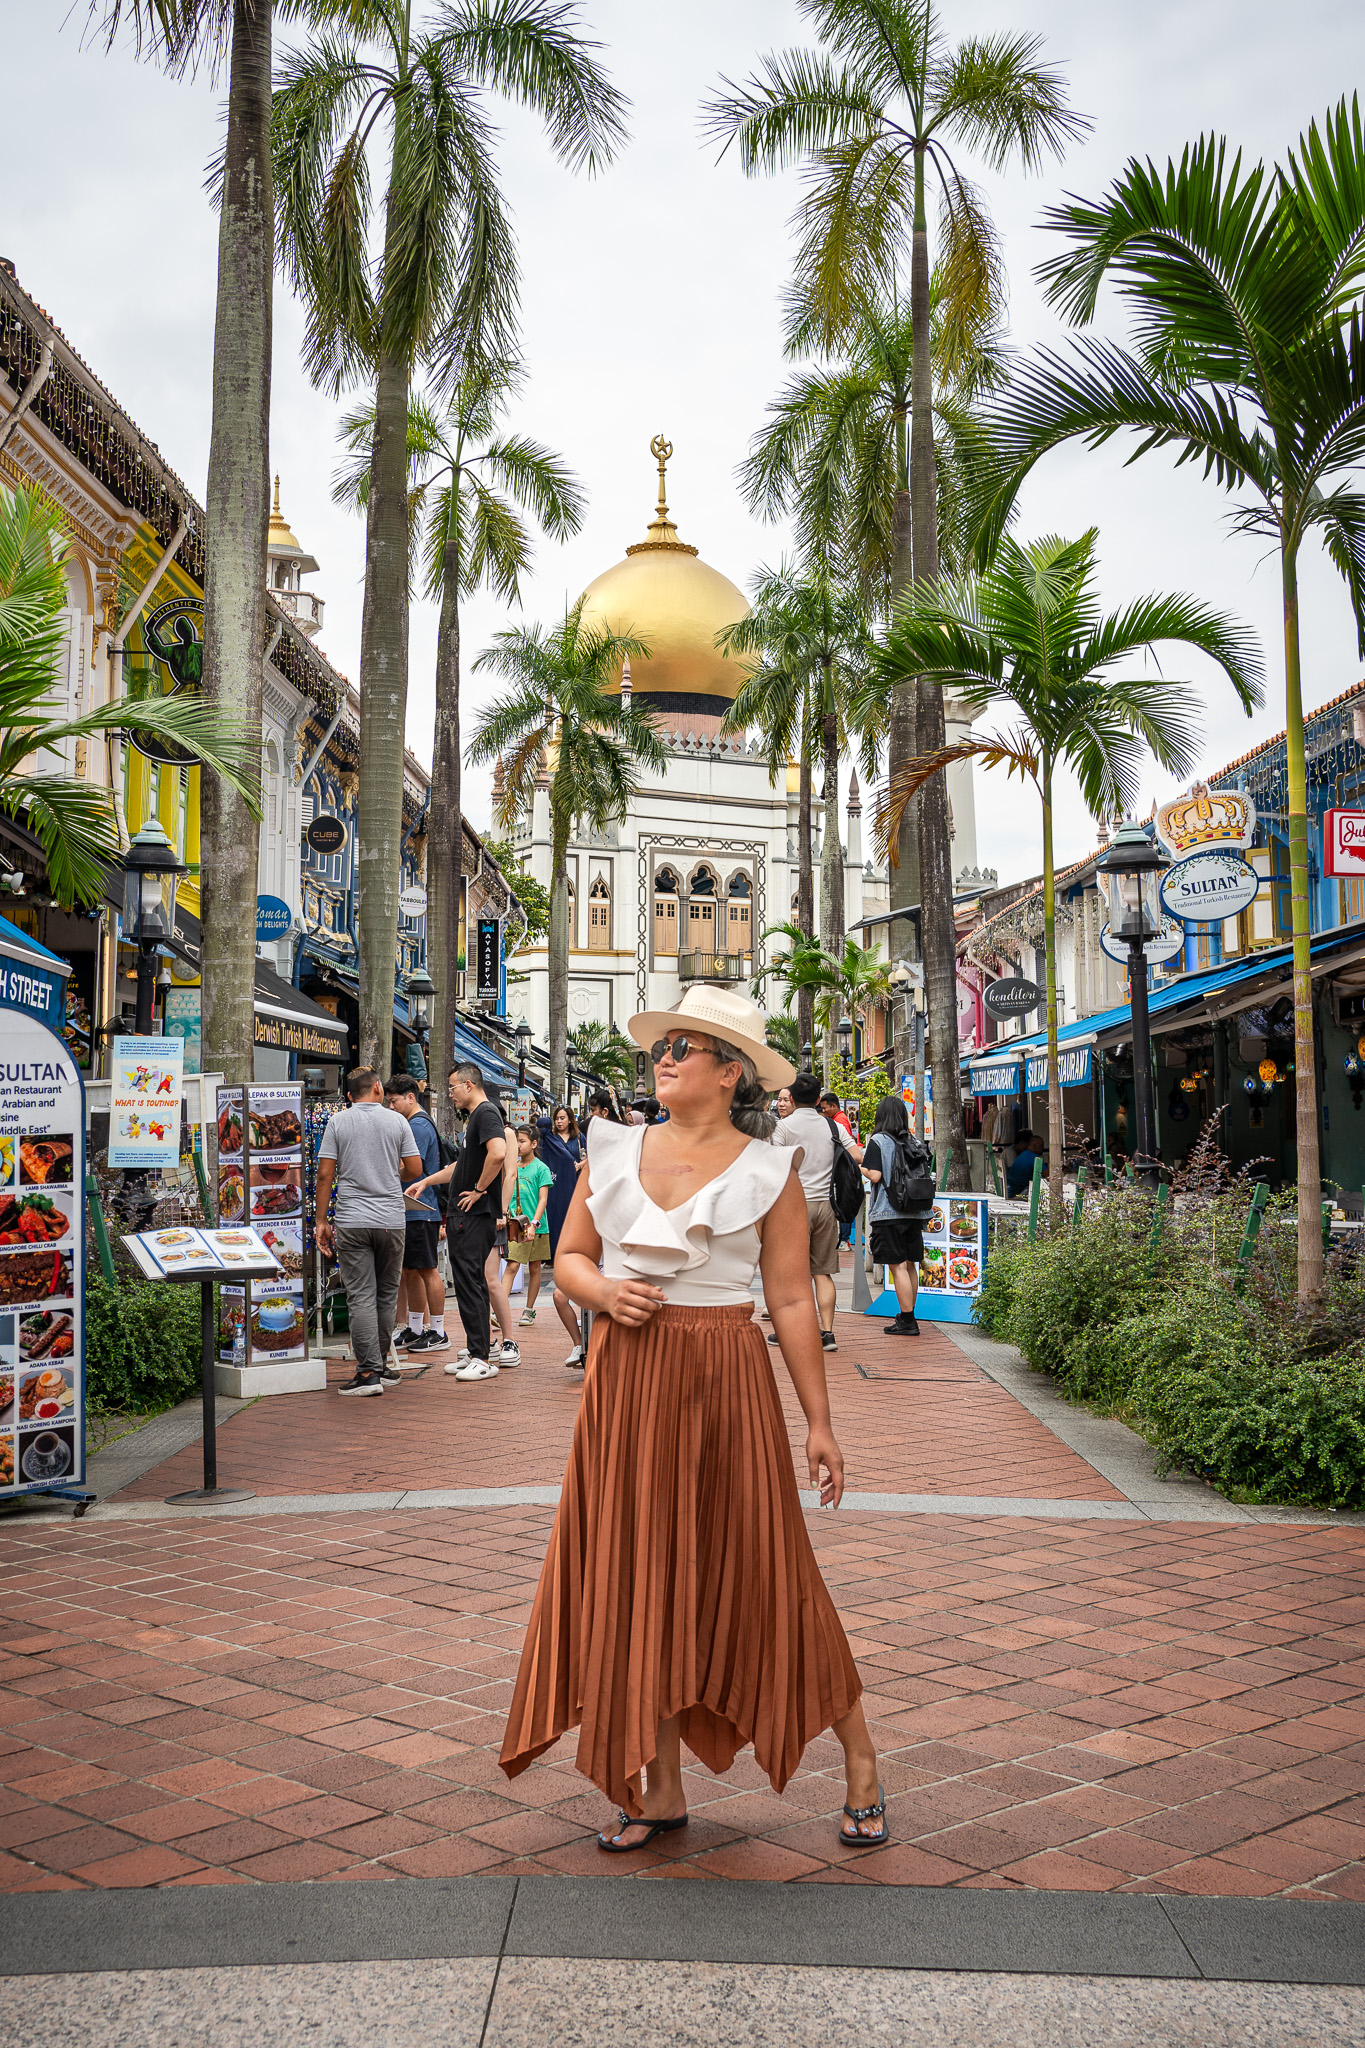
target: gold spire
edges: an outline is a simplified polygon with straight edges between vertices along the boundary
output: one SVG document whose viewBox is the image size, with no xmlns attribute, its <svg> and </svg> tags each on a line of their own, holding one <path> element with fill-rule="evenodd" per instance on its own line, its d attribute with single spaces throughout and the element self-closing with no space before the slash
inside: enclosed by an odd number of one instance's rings
<svg viewBox="0 0 1365 2048">
<path fill-rule="evenodd" d="M 673 453 L 672 444 L 660 433 L 651 439 L 650 451 L 657 461 L 659 474 L 658 499 L 653 520 L 648 527 L 646 539 L 627 548 L 626 552 L 628 556 L 650 549 L 666 549 L 697 557 L 698 549 L 680 541 L 676 528 L 669 518 L 669 509 L 666 499 L 666 466 Z"/>
<path fill-rule="evenodd" d="M 280 476 L 277 471 L 274 480 L 273 514 L 280 516 Z"/>
</svg>

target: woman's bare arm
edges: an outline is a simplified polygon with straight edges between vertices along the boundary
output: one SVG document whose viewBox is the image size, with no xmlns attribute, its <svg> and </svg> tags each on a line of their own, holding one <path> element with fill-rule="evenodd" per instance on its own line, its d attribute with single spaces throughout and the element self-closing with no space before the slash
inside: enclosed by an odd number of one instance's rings
<svg viewBox="0 0 1365 2048">
<path fill-rule="evenodd" d="M 809 1237 L 805 1200 L 796 1172 L 791 1172 L 780 1197 L 764 1219 L 760 1263 L 765 1300 L 785 1362 L 808 1424 L 807 1453 L 811 1484 L 820 1488 L 821 1504 L 838 1506 L 844 1488 L 843 1457 L 832 1432 L 825 1367 L 810 1278 Z M 822 1464 L 828 1477 L 819 1477 Z"/>
<path fill-rule="evenodd" d="M 667 1299 L 659 1288 L 641 1280 L 609 1280 L 597 1270 L 602 1256 L 602 1243 L 586 1204 L 591 1185 L 587 1176 L 578 1179 L 560 1236 L 555 1266 L 556 1283 L 578 1306 L 602 1313 L 625 1325 L 642 1326 Z"/>
</svg>

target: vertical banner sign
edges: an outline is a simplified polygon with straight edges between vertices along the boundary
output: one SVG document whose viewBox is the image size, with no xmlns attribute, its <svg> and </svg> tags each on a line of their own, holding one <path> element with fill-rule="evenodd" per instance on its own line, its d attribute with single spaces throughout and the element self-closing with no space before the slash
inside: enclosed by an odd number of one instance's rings
<svg viewBox="0 0 1365 2048">
<path fill-rule="evenodd" d="M 238 1327 L 245 1323 L 247 1362 L 261 1363 L 305 1357 L 307 1349 L 304 1304 L 305 1206 L 301 1083 L 250 1086 L 244 1121 L 241 1089 L 223 1088 L 218 1091 L 219 1225 L 239 1224 L 252 1227 L 282 1268 L 281 1280 L 220 1291 L 220 1347 L 230 1356 Z"/>
<path fill-rule="evenodd" d="M 0 1004 L 0 1497 L 66 1487 L 84 1480 L 84 1229 L 85 1121 L 83 1085 L 75 1061 L 61 1037 L 37 1019 Z"/>
<path fill-rule="evenodd" d="M 501 929 L 499 919 L 479 919 L 478 929 L 476 1000 L 497 1002 L 501 991 Z"/>
<path fill-rule="evenodd" d="M 108 1162 L 111 1169 L 176 1170 L 179 1159 L 185 1040 L 179 1037 L 131 1037 L 112 1040 L 110 1118 Z"/>
</svg>

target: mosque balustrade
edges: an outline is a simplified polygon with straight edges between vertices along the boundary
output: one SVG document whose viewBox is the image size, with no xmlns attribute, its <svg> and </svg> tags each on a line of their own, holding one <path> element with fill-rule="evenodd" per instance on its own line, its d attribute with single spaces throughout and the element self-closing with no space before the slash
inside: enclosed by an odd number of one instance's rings
<svg viewBox="0 0 1365 2048">
<path fill-rule="evenodd" d="M 677 967 L 680 980 L 684 982 L 700 981 L 729 983 L 746 981 L 752 974 L 752 958 L 750 954 L 689 951 L 678 954 Z"/>
</svg>

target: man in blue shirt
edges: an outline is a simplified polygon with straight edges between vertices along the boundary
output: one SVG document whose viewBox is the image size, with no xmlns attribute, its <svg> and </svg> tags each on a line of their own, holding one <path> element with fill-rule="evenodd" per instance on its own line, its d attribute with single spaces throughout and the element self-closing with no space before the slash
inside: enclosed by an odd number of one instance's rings
<svg viewBox="0 0 1365 2048">
<path fill-rule="evenodd" d="M 1030 1130 L 1022 1130 L 1015 1137 L 1015 1157 L 1006 1170 L 1006 1196 L 1011 1199 L 1019 1199 L 1028 1194 L 1032 1183 L 1034 1167 L 1040 1151 L 1038 1139 Z"/>
<path fill-rule="evenodd" d="M 445 1328 L 445 1294 L 437 1263 L 441 1220 L 435 1192 L 428 1188 L 418 1199 L 418 1208 L 408 1208 L 398 1309 L 399 1325 L 394 1334 L 394 1347 L 409 1357 L 449 1348 Z M 434 1123 L 421 1108 L 417 1080 L 408 1073 L 393 1074 L 386 1085 L 386 1105 L 406 1117 L 420 1155 L 422 1177 L 438 1171 L 441 1165 L 439 1139 Z"/>
</svg>

